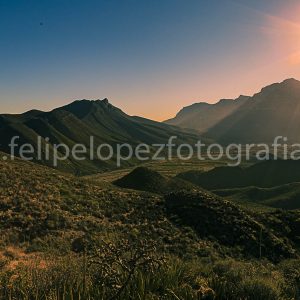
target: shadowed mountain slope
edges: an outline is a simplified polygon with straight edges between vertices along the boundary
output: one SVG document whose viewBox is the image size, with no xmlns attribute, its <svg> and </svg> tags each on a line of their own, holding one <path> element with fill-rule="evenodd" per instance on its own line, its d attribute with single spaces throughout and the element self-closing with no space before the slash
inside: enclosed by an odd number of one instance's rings
<svg viewBox="0 0 300 300">
<path fill-rule="evenodd" d="M 88 149 L 88 155 L 83 155 L 86 159 L 81 161 L 71 158 L 59 163 L 58 167 L 63 170 L 76 173 L 90 173 L 102 170 L 110 169 L 115 167 L 115 156 L 109 161 L 97 160 L 89 161 L 91 150 L 96 158 L 96 148 L 100 145 L 106 143 L 116 149 L 116 144 L 128 143 L 134 146 L 140 143 L 152 144 L 155 143 L 167 143 L 170 136 L 177 136 L 177 143 L 187 142 L 190 143 L 195 142 L 197 138 L 192 132 L 157 122 L 141 118 L 129 116 L 119 109 L 110 104 L 107 99 L 94 101 L 84 100 L 79 100 L 67 105 L 53 110 L 49 112 L 31 111 L 20 115 L 0 115 L 0 135 L 1 141 L 0 150 L 5 152 L 10 153 L 10 148 L 9 146 L 12 136 L 20 136 L 16 142 L 20 145 L 29 143 L 36 149 L 38 149 L 38 136 L 42 137 L 42 149 L 45 149 L 45 138 L 50 138 L 50 152 L 53 153 L 51 145 L 63 143 L 71 148 L 78 143 L 83 144 L 88 148 L 90 144 L 90 137 L 94 137 L 94 150 Z M 51 165 L 53 159 L 40 161 L 45 164 Z M 124 162 L 125 165 L 133 165 L 133 160 Z M 60 148 L 59 153 L 64 155 L 64 150 Z M 106 156 L 105 150 L 101 155 Z"/>
<path fill-rule="evenodd" d="M 203 102 L 193 104 L 189 106 L 185 107 L 173 118 L 165 121 L 166 124 L 175 125 L 184 128 L 189 128 L 197 130 L 201 132 L 205 132 L 206 131 L 215 125 L 233 112 L 246 102 L 250 98 L 247 96 L 241 96 L 236 99 L 223 99 L 215 104 L 211 104 Z"/>
<path fill-rule="evenodd" d="M 225 144 L 234 143 L 272 143 L 277 135 L 287 137 L 289 142 L 300 142 L 300 82 L 295 79 L 288 79 L 280 83 L 275 83 L 263 88 L 260 92 L 251 97 L 245 96 L 241 96 L 234 100 L 222 100 L 215 104 L 201 103 L 196 103 L 190 106 L 184 108 L 177 114 L 175 118 L 165 121 L 165 123 L 182 127 L 195 129 L 203 133 L 206 138 Z"/>
<path fill-rule="evenodd" d="M 231 142 L 244 143 L 260 143 L 258 142 L 268 143 L 272 142 L 276 136 L 281 136 L 288 137 L 289 142 L 300 142 L 300 82 L 294 79 L 289 79 L 279 83 L 273 84 L 264 88 L 248 100 L 245 104 L 241 106 L 230 115 L 225 118 L 213 127 L 209 129 L 205 135 L 210 138 L 226 144 Z"/>
</svg>

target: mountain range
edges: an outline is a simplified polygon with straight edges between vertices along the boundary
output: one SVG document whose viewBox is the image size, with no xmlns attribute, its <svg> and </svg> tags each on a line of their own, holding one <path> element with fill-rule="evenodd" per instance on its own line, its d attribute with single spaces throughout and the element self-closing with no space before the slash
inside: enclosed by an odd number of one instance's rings
<svg viewBox="0 0 300 300">
<path fill-rule="evenodd" d="M 108 144 L 115 148 L 117 144 L 128 143 L 134 146 L 143 143 L 150 145 L 158 143 L 165 144 L 171 136 L 177 136 L 175 142 L 179 144 L 184 143 L 194 144 L 200 138 L 207 141 L 216 141 L 223 144 L 232 143 L 271 143 L 276 136 L 287 136 L 290 142 L 300 142 L 300 82 L 294 79 L 288 79 L 282 82 L 269 85 L 253 96 L 241 96 L 234 100 L 224 99 L 215 104 L 201 103 L 194 104 L 181 110 L 174 119 L 163 122 L 158 122 L 135 116 L 130 116 L 118 108 L 109 103 L 108 99 L 98 100 L 78 100 L 48 112 L 33 110 L 20 114 L 0 114 L 0 151 L 10 153 L 9 145 L 13 136 L 19 136 L 18 145 L 29 143 L 36 149 L 38 148 L 38 137 L 41 137 L 42 150 L 48 144 L 50 148 L 50 160 L 43 159 L 38 161 L 47 165 L 52 165 L 51 153 L 53 153 L 53 144 L 66 144 L 70 149 L 77 144 L 84 144 L 88 148 L 90 144 L 90 137 L 94 137 L 94 157 L 98 145 Z M 71 157 L 64 161 L 60 161 L 58 168 L 65 171 L 80 174 L 85 174 L 112 169 L 116 167 L 115 156 L 110 160 L 90 160 L 87 154 L 85 160 L 76 160 Z M 134 159 L 123 162 L 123 166 L 130 166 L 138 163 Z M 64 154 L 64 148 L 59 148 L 60 154 Z M 36 155 L 32 159 L 37 160 Z M 44 139 L 49 138 L 49 142 Z M 89 154 L 91 149 L 87 149 Z"/>
<path fill-rule="evenodd" d="M 283 136 L 288 138 L 289 142 L 300 142 L 300 82 L 294 79 L 288 79 L 282 82 L 269 85 L 251 97 L 242 96 L 235 100 L 222 100 L 216 104 L 198 103 L 192 105 L 181 110 L 175 118 L 167 121 L 166 123 L 199 130 L 208 138 L 225 144 L 232 143 L 268 143 L 272 142 L 276 136 Z"/>
<path fill-rule="evenodd" d="M 77 143 L 89 145 L 91 135 L 96 145 L 106 142 L 112 146 L 121 143 L 139 144 L 166 143 L 170 136 L 178 136 L 177 143 L 194 143 L 199 137 L 195 131 L 128 115 L 105 100 L 80 100 L 48 112 L 34 110 L 18 115 L 0 115 L 0 236 L 0 283 L 0 299 L 52 299 L 56 296 L 65 299 L 262 299 L 298 299 L 300 277 L 300 161 L 275 159 L 238 167 L 223 166 L 227 161 L 209 162 L 192 160 L 186 163 L 181 160 L 150 162 L 136 168 L 131 167 L 78 178 L 61 170 L 81 175 L 114 168 L 114 158 L 108 162 L 69 159 L 60 163 L 59 170 L 19 159 L 5 160 L 3 151 L 9 151 L 8 144 L 13 136 L 20 136 L 19 144 L 30 143 L 36 147 L 38 136 L 42 136 L 44 147 L 46 137 L 50 138 L 49 144 L 63 143 L 70 147 Z M 290 128 L 286 125 L 281 127 L 275 122 L 289 122 L 298 127 L 298 119 L 290 116 L 297 116 L 299 81 L 290 80 L 265 88 L 255 96 L 245 99 L 222 101 L 214 107 L 244 102 L 214 124 L 203 134 L 225 142 L 231 139 L 238 140 L 246 136 L 247 140 L 257 136 L 266 139 L 275 133 L 266 125 L 254 132 L 255 123 L 244 121 L 271 122 L 277 130 Z M 130 160 L 126 163 L 131 166 L 138 162 Z"/>
<path fill-rule="evenodd" d="M 222 99 L 215 104 L 211 104 L 204 102 L 195 103 L 180 110 L 177 115 L 173 118 L 165 121 L 166 125 L 167 124 L 178 126 L 184 128 L 192 128 L 202 133 L 205 132 L 212 127 L 231 114 L 248 100 L 251 97 L 241 95 L 236 99 Z"/>
<path fill-rule="evenodd" d="M 38 136 L 42 137 L 42 148 L 44 149 L 46 143 L 45 139 L 49 138 L 50 153 L 53 153 L 51 145 L 63 143 L 71 148 L 78 143 L 90 146 L 90 136 L 94 137 L 95 153 L 97 146 L 106 143 L 110 145 L 114 148 L 117 144 L 129 143 L 133 146 L 141 143 L 145 143 L 151 145 L 155 143 L 167 143 L 170 136 L 178 136 L 175 142 L 180 143 L 186 142 L 191 143 L 197 139 L 195 133 L 191 130 L 184 130 L 180 128 L 138 117 L 130 116 L 104 99 L 105 100 L 79 100 L 48 112 L 33 110 L 18 115 L 6 114 L 0 115 L 0 138 L 1 140 L 0 151 L 10 153 L 10 149 L 9 145 L 13 136 L 18 136 L 20 137 L 16 142 L 20 145 L 27 143 L 31 144 L 36 150 L 38 147 Z M 82 161 L 74 160 L 71 156 L 68 160 L 59 162 L 59 168 L 66 171 L 76 173 L 90 173 L 113 168 L 115 166 L 114 157 L 110 161 L 94 160 L 87 159 Z M 51 156 L 49 160 L 40 161 L 45 164 L 51 165 L 52 161 Z M 124 165 L 132 165 L 132 161 L 125 161 Z M 63 148 L 59 152 L 63 153 Z M 18 154 L 17 149 L 14 153 Z M 36 159 L 36 155 L 32 158 Z"/>
</svg>

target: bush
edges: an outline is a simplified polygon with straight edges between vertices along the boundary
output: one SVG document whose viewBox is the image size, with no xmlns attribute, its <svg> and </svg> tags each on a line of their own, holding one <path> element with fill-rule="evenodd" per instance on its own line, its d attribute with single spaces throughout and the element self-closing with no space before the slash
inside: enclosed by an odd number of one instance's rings
<svg viewBox="0 0 300 300">
<path fill-rule="evenodd" d="M 263 300 L 267 300 L 282 299 L 283 289 L 285 285 L 285 281 L 283 276 L 280 272 L 276 271 L 275 267 L 269 263 L 263 262 L 239 262 L 232 260 L 226 260 L 222 262 L 218 262 L 213 268 L 209 283 L 216 293 L 216 299 L 234 299 Z"/>
</svg>

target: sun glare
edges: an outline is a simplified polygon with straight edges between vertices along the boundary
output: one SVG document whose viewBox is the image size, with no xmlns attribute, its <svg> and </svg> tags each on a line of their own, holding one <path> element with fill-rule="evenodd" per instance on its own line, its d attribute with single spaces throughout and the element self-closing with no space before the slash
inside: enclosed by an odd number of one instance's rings
<svg viewBox="0 0 300 300">
<path fill-rule="evenodd" d="M 283 59 L 285 61 L 290 65 L 300 65 L 300 21 L 296 23 L 293 18 L 274 16 L 276 15 L 266 15 L 266 25 L 262 28 L 263 32 L 271 38 L 274 45 L 274 50 L 279 52 L 284 56 Z M 300 9 L 297 8 L 299 12 Z"/>
</svg>

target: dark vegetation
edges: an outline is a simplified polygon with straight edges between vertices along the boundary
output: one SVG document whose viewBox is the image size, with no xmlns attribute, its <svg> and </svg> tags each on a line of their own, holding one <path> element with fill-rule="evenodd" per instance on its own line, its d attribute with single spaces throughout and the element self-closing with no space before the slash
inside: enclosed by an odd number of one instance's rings
<svg viewBox="0 0 300 300">
<path fill-rule="evenodd" d="M 199 189 L 198 187 L 188 182 L 178 178 L 170 178 L 162 175 L 158 172 L 145 167 L 136 168 L 128 174 L 121 178 L 115 181 L 114 184 L 120 187 L 125 188 L 138 190 L 151 192 L 161 194 L 166 194 L 174 191 L 175 190 L 192 190 Z"/>
<path fill-rule="evenodd" d="M 299 200 L 300 164 L 295 161 L 269 161 L 242 168 L 218 167 L 214 169 L 202 162 L 200 170 L 181 172 L 187 168 L 178 162 L 175 171 L 172 164 L 158 167 L 163 173 L 142 167 L 126 173 L 104 174 L 100 176 L 75 177 L 44 166 L 15 159 L 14 161 L 0 161 L 0 299 L 19 300 L 135 299 L 156 300 L 209 300 L 285 300 L 300 299 L 300 219 Z M 95 137 L 95 144 L 106 143 L 113 144 L 130 141 L 134 145 L 138 143 L 164 143 L 172 135 L 179 136 L 178 142 L 194 142 L 196 136 L 191 132 L 137 117 L 130 117 L 104 100 L 78 101 L 50 112 L 30 111 L 21 115 L 0 115 L 1 150 L 6 152 L 11 136 L 20 135 L 20 142 L 35 144 L 37 136 L 50 137 L 51 143 L 65 143 L 70 147 L 76 143 L 88 144 L 90 135 Z M 206 135 L 224 143 L 231 142 L 272 141 L 274 133 L 296 138 L 300 129 L 298 113 L 300 86 L 296 80 L 287 80 L 280 84 L 271 85 L 244 102 L 222 101 L 206 111 L 207 118 L 203 125 L 209 128 Z M 114 162 L 84 161 L 79 162 L 68 160 L 59 165 L 59 169 L 78 175 L 113 169 Z M 188 119 L 191 109 L 185 109 L 176 119 L 198 127 Z M 113 182 L 101 180 L 106 176 Z M 129 161 L 128 166 L 134 165 L 135 161 Z"/>
<path fill-rule="evenodd" d="M 222 189 L 230 189 L 240 187 L 247 187 L 251 186 L 262 187 L 273 187 L 294 182 L 300 182 L 300 161 L 288 160 L 270 160 L 255 164 L 249 167 L 244 168 L 240 167 L 218 167 L 206 172 L 198 171 L 189 171 L 177 175 L 177 177 L 209 190 Z"/>
<path fill-rule="evenodd" d="M 266 227 L 258 220 L 264 220 L 251 213 L 247 212 L 229 201 L 221 199 L 208 193 L 200 192 L 194 192 L 190 193 L 182 192 L 170 194 L 166 197 L 166 205 L 168 213 L 172 214 L 182 224 L 192 226 L 200 237 L 204 238 L 209 236 L 218 241 L 222 244 L 230 247 L 237 248 L 246 256 L 258 257 L 263 256 L 273 261 L 279 261 L 284 258 L 293 258 L 296 253 L 295 247 L 298 247 L 294 242 L 286 239 L 286 235 L 278 233 L 271 227 Z M 264 216 L 267 220 L 270 215 L 266 214 Z M 294 218 L 296 227 L 297 222 Z"/>
<path fill-rule="evenodd" d="M 297 181 L 296 183 L 292 183 L 278 186 L 270 188 L 262 188 L 253 186 L 241 188 L 227 189 L 213 190 L 214 193 L 218 195 L 226 198 L 236 202 L 245 203 L 259 204 L 276 208 L 289 209 L 289 210 L 296 209 L 300 209 L 300 185 Z"/>
<path fill-rule="evenodd" d="M 1 162 L 0 219 L 1 246 L 0 261 L 2 268 L 0 273 L 1 293 L 2 299 L 80 299 L 177 299 L 295 299 L 299 288 L 300 271 L 299 252 L 299 211 L 277 211 L 264 212 L 251 211 L 208 192 L 185 190 L 161 196 L 161 189 L 157 194 L 116 188 L 108 183 L 101 184 L 92 179 L 76 178 L 39 165 L 16 160 Z M 158 174 L 147 170 L 142 171 L 161 180 Z"/>
</svg>

